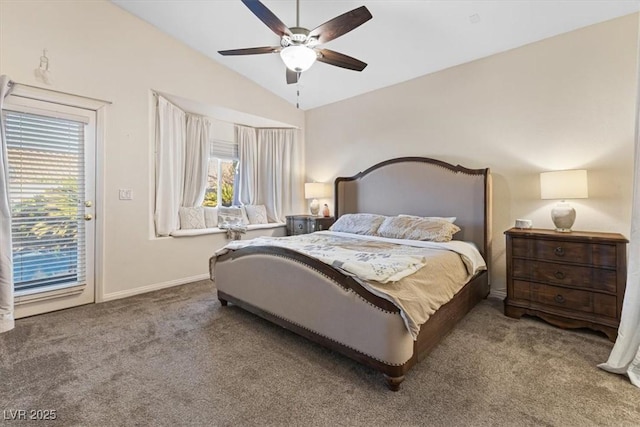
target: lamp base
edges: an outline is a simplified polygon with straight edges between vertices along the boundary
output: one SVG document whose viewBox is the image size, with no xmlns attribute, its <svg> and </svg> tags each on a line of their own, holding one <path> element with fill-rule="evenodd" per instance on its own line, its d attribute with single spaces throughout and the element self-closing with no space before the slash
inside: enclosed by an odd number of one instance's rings
<svg viewBox="0 0 640 427">
<path fill-rule="evenodd" d="M 555 231 L 560 232 L 567 233 L 571 232 L 571 228 L 575 222 L 576 214 L 575 209 L 571 207 L 568 203 L 564 202 L 560 202 L 552 209 L 551 213 L 551 217 L 554 224 L 556 228 Z"/>
<path fill-rule="evenodd" d="M 310 204 L 310 210 L 311 214 L 315 216 L 319 216 L 319 211 L 320 207 L 319 203 L 317 199 L 313 199 Z"/>
<path fill-rule="evenodd" d="M 557 228 L 556 227 L 554 231 L 562 233 L 571 233 L 572 231 L 571 229 Z"/>
</svg>

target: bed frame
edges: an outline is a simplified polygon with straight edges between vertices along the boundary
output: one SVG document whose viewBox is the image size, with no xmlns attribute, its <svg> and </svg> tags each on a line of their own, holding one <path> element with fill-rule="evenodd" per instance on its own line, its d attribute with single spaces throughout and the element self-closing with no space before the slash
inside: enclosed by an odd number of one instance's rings
<svg viewBox="0 0 640 427">
<path fill-rule="evenodd" d="M 390 302 L 367 291 L 355 280 L 332 267 L 307 256 L 285 248 L 269 247 L 248 247 L 210 259 L 211 275 L 216 284 L 219 301 L 225 306 L 230 302 L 285 328 L 383 373 L 389 388 L 397 392 L 408 370 L 431 351 L 475 305 L 489 294 L 488 272 L 484 271 L 473 277 L 449 302 L 438 309 L 421 328 L 418 338 L 414 341 L 405 327 L 398 308 Z M 490 259 L 491 191 L 489 169 L 469 169 L 429 158 L 405 157 L 385 161 L 351 177 L 337 178 L 335 182 L 335 217 L 348 213 L 366 212 L 387 215 L 409 214 L 423 216 L 456 216 L 461 230 L 454 238 L 475 243 L 488 264 Z"/>
</svg>

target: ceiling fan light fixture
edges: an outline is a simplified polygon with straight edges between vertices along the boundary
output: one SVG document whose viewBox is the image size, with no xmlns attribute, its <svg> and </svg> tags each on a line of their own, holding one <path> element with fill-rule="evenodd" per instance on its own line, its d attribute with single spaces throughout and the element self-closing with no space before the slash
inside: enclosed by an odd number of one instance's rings
<svg viewBox="0 0 640 427">
<path fill-rule="evenodd" d="M 309 69 L 317 59 L 317 52 L 308 47 L 300 45 L 294 45 L 292 46 L 287 46 L 280 51 L 280 55 L 287 68 L 296 72 L 303 72 Z"/>
</svg>

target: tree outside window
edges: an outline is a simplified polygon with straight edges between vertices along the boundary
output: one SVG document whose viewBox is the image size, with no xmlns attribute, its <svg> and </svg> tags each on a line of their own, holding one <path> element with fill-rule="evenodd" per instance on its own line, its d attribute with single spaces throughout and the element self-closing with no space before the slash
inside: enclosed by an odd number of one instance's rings
<svg viewBox="0 0 640 427">
<path fill-rule="evenodd" d="M 209 158 L 208 179 L 203 206 L 211 207 L 224 206 L 232 206 L 234 197 L 234 185 L 238 170 L 238 160 L 215 158 Z M 221 203 L 217 202 L 221 199 Z"/>
</svg>

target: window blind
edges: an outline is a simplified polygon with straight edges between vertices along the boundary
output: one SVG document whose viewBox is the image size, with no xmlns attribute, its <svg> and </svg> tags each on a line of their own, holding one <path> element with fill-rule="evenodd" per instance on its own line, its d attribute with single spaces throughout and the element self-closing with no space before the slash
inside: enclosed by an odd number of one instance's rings
<svg viewBox="0 0 640 427">
<path fill-rule="evenodd" d="M 14 266 L 14 287 L 16 291 L 62 284 L 72 286 L 85 283 L 86 267 L 84 210 L 85 178 L 84 155 L 85 123 L 72 120 L 4 110 L 3 114 L 5 119 L 9 172 L 9 186 L 12 214 L 12 230 Z"/>
<path fill-rule="evenodd" d="M 236 142 L 232 142 L 219 140 L 212 140 L 210 143 L 210 151 L 209 156 L 213 158 L 238 159 L 238 145 Z"/>
</svg>

